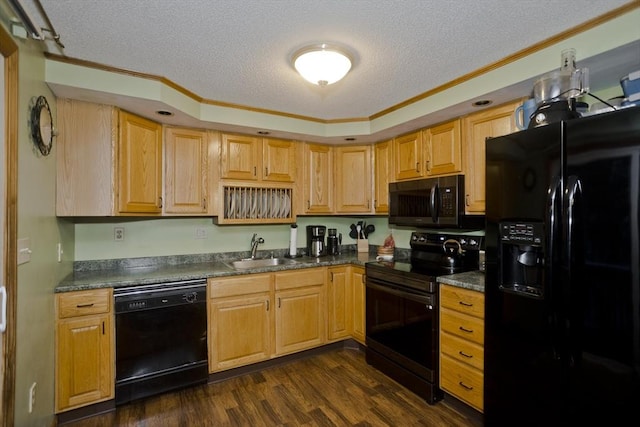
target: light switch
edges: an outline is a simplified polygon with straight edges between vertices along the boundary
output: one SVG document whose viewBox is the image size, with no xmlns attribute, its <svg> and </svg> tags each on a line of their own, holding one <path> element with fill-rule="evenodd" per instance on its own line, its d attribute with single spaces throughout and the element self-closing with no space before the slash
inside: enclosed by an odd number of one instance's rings
<svg viewBox="0 0 640 427">
<path fill-rule="evenodd" d="M 24 238 L 18 239 L 17 250 L 18 251 L 17 258 L 17 263 L 18 265 L 29 262 L 31 259 L 31 254 L 32 252 L 30 248 L 30 240 L 29 236 Z"/>
</svg>

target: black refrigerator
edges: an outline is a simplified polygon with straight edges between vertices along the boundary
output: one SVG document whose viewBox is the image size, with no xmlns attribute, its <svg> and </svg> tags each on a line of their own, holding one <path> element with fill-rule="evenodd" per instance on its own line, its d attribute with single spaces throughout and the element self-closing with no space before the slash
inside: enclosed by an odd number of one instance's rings
<svg viewBox="0 0 640 427">
<path fill-rule="evenodd" d="M 625 425 L 639 422 L 640 402 L 640 106 L 608 113 L 554 123 L 486 141 L 486 224 L 484 426 L 556 426 Z"/>
</svg>

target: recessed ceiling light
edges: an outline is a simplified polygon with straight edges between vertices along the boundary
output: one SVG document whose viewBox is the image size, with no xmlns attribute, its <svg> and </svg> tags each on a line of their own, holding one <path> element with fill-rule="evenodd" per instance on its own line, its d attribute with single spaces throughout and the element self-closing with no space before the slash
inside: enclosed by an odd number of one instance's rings
<svg viewBox="0 0 640 427">
<path fill-rule="evenodd" d="M 486 106 L 492 104 L 493 101 L 489 100 L 477 100 L 479 101 L 475 101 L 472 105 L 475 107 L 479 107 Z"/>
<path fill-rule="evenodd" d="M 172 116 L 175 114 L 169 111 L 163 110 L 159 110 L 155 112 L 157 113 L 156 114 L 164 116 Z"/>
</svg>

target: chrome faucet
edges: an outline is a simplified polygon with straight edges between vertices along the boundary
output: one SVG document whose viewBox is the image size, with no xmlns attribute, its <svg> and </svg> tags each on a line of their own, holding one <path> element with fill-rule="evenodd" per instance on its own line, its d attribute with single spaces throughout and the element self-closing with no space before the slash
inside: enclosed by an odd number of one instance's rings
<svg viewBox="0 0 640 427">
<path fill-rule="evenodd" d="M 260 244 L 264 243 L 264 239 L 260 237 L 256 237 L 258 236 L 255 232 L 252 237 L 251 244 L 251 259 L 255 259 L 257 251 L 258 244 Z"/>
</svg>

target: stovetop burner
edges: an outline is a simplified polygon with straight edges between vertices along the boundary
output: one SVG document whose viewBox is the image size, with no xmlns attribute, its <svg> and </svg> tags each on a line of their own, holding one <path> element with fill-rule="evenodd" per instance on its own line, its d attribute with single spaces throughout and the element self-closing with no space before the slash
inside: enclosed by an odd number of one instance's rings
<svg viewBox="0 0 640 427">
<path fill-rule="evenodd" d="M 479 269 L 479 253 L 483 243 L 483 236 L 473 236 L 424 232 L 413 232 L 410 239 L 411 255 L 409 259 L 394 261 L 380 261 L 366 263 L 367 275 L 372 275 L 391 283 L 398 283 L 427 292 L 435 292 L 437 288 L 436 277 Z M 457 240 L 464 252 L 462 262 L 454 268 L 443 262 L 443 256 L 445 252 L 443 248 L 443 243 L 449 240 Z"/>
</svg>

